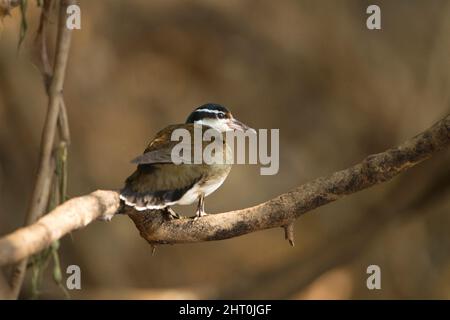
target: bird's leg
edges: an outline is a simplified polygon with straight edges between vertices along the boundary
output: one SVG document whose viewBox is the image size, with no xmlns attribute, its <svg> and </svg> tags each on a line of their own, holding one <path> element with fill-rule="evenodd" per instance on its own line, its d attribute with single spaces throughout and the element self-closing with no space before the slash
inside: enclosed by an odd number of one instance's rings
<svg viewBox="0 0 450 320">
<path fill-rule="evenodd" d="M 198 205 L 196 213 L 196 217 L 193 219 L 197 219 L 203 216 L 205 216 L 207 215 L 204 210 L 204 194 L 201 194 L 199 197 Z"/>
<path fill-rule="evenodd" d="M 177 214 L 172 208 L 168 207 L 166 207 L 167 211 L 168 215 L 169 213 L 170 218 L 175 219 L 179 219 L 181 218 L 180 215 Z"/>
</svg>

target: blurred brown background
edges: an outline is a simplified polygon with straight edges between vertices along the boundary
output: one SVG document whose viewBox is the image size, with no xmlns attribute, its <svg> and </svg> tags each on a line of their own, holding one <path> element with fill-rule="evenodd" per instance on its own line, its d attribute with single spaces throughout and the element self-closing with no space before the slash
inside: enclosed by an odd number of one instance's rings
<svg viewBox="0 0 450 320">
<path fill-rule="evenodd" d="M 382 11 L 382 31 L 369 31 L 366 27 L 366 8 L 372 1 L 228 0 L 168 1 L 160 0 L 82 1 L 82 29 L 74 32 L 65 90 L 72 136 L 69 158 L 69 196 L 77 196 L 99 189 L 118 189 L 134 168 L 128 161 L 140 153 L 155 133 L 168 124 L 183 122 L 193 108 L 208 101 L 225 104 L 241 120 L 255 128 L 280 128 L 280 172 L 274 176 L 260 176 L 258 166 L 235 166 L 224 186 L 206 200 L 206 212 L 221 212 L 256 205 L 307 181 L 354 164 L 369 154 L 380 152 L 413 136 L 450 112 L 450 1 L 376 1 Z M 63 269 L 72 264 L 80 265 L 82 272 L 82 291 L 71 291 L 72 298 L 358 298 L 450 298 L 450 149 L 391 181 L 306 214 L 296 222 L 296 247 L 290 248 L 281 229 L 264 231 L 226 241 L 159 247 L 155 256 L 127 216 L 116 217 L 111 223 L 97 222 L 64 238 L 60 250 Z M 40 137 L 45 114 L 46 99 L 39 71 L 32 63 L 31 50 L 39 14 L 34 2 L 29 2 L 29 31 L 21 50 L 17 52 L 20 17 L 18 9 L 1 23 L 0 40 L 0 236 L 22 225 L 35 176 Z M 380 265 L 382 273 L 382 290 L 369 291 L 366 287 L 366 267 L 372 264 Z M 53 282 L 49 269 L 41 298 L 64 298 L 63 294 Z M 29 278 L 20 297 L 30 297 Z M 194 206 L 176 209 L 185 214 L 192 214 Z"/>
</svg>

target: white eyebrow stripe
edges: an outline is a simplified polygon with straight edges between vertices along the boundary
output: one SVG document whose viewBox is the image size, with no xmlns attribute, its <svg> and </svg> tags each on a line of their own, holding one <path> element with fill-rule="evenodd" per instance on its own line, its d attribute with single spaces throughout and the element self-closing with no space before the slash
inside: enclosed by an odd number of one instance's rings
<svg viewBox="0 0 450 320">
<path fill-rule="evenodd" d="M 218 114 L 226 114 L 222 111 L 217 110 L 203 109 L 198 109 L 194 112 L 206 112 Z"/>
</svg>

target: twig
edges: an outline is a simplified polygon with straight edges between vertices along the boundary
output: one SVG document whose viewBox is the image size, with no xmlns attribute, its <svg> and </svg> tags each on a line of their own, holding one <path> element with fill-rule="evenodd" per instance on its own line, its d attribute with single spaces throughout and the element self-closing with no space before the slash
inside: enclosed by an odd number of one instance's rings
<svg viewBox="0 0 450 320">
<path fill-rule="evenodd" d="M 66 10 L 69 5 L 75 4 L 75 0 L 62 0 L 60 6 L 57 41 L 55 59 L 52 78 L 48 89 L 49 99 L 47 113 L 42 136 L 38 171 L 28 212 L 25 221 L 25 225 L 29 225 L 35 222 L 45 211 L 49 196 L 53 172 L 52 164 L 52 154 L 55 138 L 58 117 L 60 113 L 61 99 L 67 63 L 71 40 L 71 31 L 66 26 Z M 13 270 L 10 279 L 10 285 L 12 290 L 11 297 L 15 298 L 18 296 L 25 272 L 27 263 L 27 259 L 23 259 Z"/>
<path fill-rule="evenodd" d="M 345 196 L 389 180 L 441 150 L 450 146 L 450 115 L 421 134 L 392 149 L 368 157 L 360 163 L 349 168 L 315 180 L 257 206 L 245 209 L 207 216 L 197 220 L 189 219 L 167 220 L 166 215 L 158 212 L 144 213 L 128 212 L 143 237 L 151 244 L 163 244 L 186 243 L 226 239 L 261 230 L 288 225 L 303 214 Z M 66 202 L 31 226 L 20 229 L 0 239 L 0 265 L 11 264 L 41 250 L 72 230 L 85 226 L 97 218 L 107 218 L 112 216 L 121 205 L 116 191 L 98 191 L 89 195 L 75 198 Z"/>
<path fill-rule="evenodd" d="M 67 180 L 67 159 L 68 147 L 70 143 L 70 133 L 66 108 L 63 95 L 61 92 L 59 101 L 60 107 L 58 119 L 59 146 L 54 151 L 54 156 L 56 164 L 49 201 L 46 212 L 52 210 L 66 200 Z M 39 63 L 44 82 L 45 89 L 48 96 L 50 95 L 50 87 L 53 76 L 53 71 L 48 54 L 47 37 L 47 27 L 50 22 L 50 17 L 54 2 L 53 0 L 43 0 L 39 26 L 37 33 L 36 42 L 38 50 Z M 61 272 L 58 254 L 59 241 L 56 241 L 46 250 L 41 251 L 49 254 L 39 254 L 35 255 L 32 263 L 33 270 L 32 285 L 32 293 L 36 299 L 39 294 L 39 281 L 47 266 L 48 260 L 51 256 L 54 263 L 53 277 L 55 281 L 68 298 L 67 292 L 62 284 Z"/>
<path fill-rule="evenodd" d="M 50 13 L 54 0 L 44 0 L 43 6 L 36 38 L 36 45 L 38 49 L 39 62 L 47 95 L 50 95 L 50 88 L 53 72 L 48 54 L 47 37 L 47 26 L 49 22 Z M 61 92 L 60 97 L 60 109 L 58 120 L 58 126 L 60 138 L 68 146 L 70 143 L 70 133 L 67 112 L 63 95 Z"/>
</svg>

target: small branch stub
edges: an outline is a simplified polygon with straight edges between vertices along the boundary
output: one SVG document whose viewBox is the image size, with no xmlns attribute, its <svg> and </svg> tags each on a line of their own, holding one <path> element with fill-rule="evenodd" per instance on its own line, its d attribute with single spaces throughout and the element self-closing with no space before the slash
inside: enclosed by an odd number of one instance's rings
<svg viewBox="0 0 450 320">
<path fill-rule="evenodd" d="M 285 233 L 285 239 L 289 241 L 289 244 L 293 247 L 295 246 L 294 239 L 294 222 L 291 222 L 290 224 L 283 226 Z"/>
</svg>

